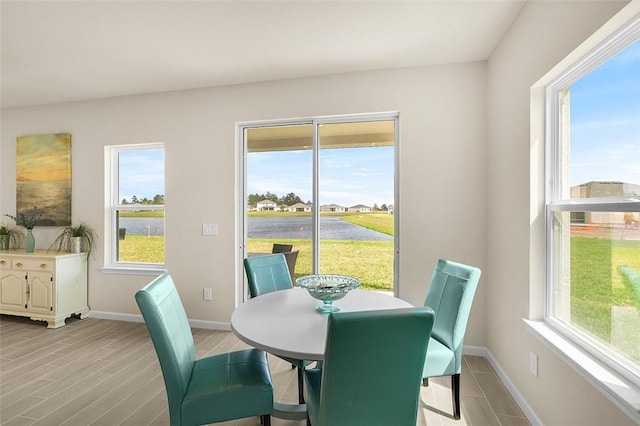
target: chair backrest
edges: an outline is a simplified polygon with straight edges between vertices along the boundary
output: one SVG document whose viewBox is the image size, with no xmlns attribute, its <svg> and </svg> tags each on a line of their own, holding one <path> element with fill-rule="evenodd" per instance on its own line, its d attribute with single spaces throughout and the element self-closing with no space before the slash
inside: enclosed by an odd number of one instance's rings
<svg viewBox="0 0 640 426">
<path fill-rule="evenodd" d="M 455 353 L 456 363 L 455 368 L 456 372 L 460 372 L 464 336 L 474 297 L 481 274 L 480 269 L 475 267 L 443 259 L 439 259 L 434 270 L 424 305 L 432 308 L 435 313 L 435 320 L 431 336 L 450 349 Z"/>
<path fill-rule="evenodd" d="M 295 268 L 299 251 L 300 250 L 294 250 L 296 251 L 285 252 L 283 253 L 288 267 L 292 283 L 295 282 Z"/>
<path fill-rule="evenodd" d="M 274 291 L 292 288 L 293 286 L 289 270 L 284 253 L 276 254 L 253 256 L 244 259 L 244 265 L 248 281 L 250 296 L 256 297 L 262 294 L 269 293 Z"/>
<path fill-rule="evenodd" d="M 419 390 L 428 342 L 423 336 L 431 330 L 434 319 L 433 311 L 426 307 L 386 310 L 336 313 L 329 316 L 318 416 L 320 425 L 408 425 L 415 426 L 419 400 Z"/>
<path fill-rule="evenodd" d="M 195 360 L 195 347 L 193 338 L 186 313 L 171 276 L 165 273 L 154 280 L 136 293 L 135 298 L 149 332 L 159 360 L 165 384 L 167 395 L 171 420 L 171 424 L 180 424 L 181 403 L 187 389 Z"/>
<path fill-rule="evenodd" d="M 291 252 L 293 248 L 293 245 L 285 244 L 274 243 L 272 247 L 272 253 L 278 253 Z"/>
</svg>

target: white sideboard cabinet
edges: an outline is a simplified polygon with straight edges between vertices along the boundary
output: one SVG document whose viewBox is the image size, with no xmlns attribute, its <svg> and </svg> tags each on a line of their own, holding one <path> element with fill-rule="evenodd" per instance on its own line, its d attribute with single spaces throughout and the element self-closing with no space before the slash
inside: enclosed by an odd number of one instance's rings
<svg viewBox="0 0 640 426">
<path fill-rule="evenodd" d="M 58 328 L 65 325 L 65 319 L 75 314 L 85 319 L 89 313 L 87 291 L 87 253 L 49 252 L 45 250 L 37 250 L 32 253 L 27 253 L 23 250 L 0 251 L 0 313 L 30 317 L 32 320 L 47 321 L 49 328 Z"/>
</svg>

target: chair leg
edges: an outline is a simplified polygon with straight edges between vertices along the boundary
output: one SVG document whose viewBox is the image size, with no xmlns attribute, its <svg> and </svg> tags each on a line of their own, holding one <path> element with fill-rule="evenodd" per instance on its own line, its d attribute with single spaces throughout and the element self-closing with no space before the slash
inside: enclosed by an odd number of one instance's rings
<svg viewBox="0 0 640 426">
<path fill-rule="evenodd" d="M 304 396 L 304 377 L 303 368 L 299 367 L 298 366 L 297 372 L 298 390 L 299 404 L 303 404 L 305 403 Z"/>
<path fill-rule="evenodd" d="M 429 384 L 428 378 L 423 378 L 422 381 L 422 385 L 423 387 L 427 387 Z"/>
<path fill-rule="evenodd" d="M 270 426 L 271 424 L 270 419 L 271 421 L 271 416 L 269 415 L 265 415 L 261 416 L 261 424 L 265 426 Z"/>
<path fill-rule="evenodd" d="M 452 401 L 453 403 L 453 415 L 455 420 L 459 420 L 461 418 L 460 409 L 460 374 L 455 374 L 451 376 Z"/>
</svg>

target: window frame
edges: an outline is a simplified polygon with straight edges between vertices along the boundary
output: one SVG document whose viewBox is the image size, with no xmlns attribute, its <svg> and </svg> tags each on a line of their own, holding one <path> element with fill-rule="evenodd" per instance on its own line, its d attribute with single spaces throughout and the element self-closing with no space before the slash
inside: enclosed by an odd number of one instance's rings
<svg viewBox="0 0 640 426">
<path fill-rule="evenodd" d="M 640 212 L 640 196 L 625 196 L 606 198 L 573 199 L 562 197 L 562 91 L 580 78 L 591 72 L 625 48 L 640 39 L 640 13 L 631 9 L 631 17 L 624 18 L 624 13 L 620 13 L 620 19 L 614 19 L 598 33 L 585 43 L 592 48 L 586 51 L 583 45 L 553 69 L 532 87 L 532 112 L 544 108 L 544 125 L 540 127 L 534 112 L 532 116 L 532 142 L 537 143 L 542 135 L 544 139 L 544 214 L 544 280 L 541 311 L 536 309 L 537 303 L 532 304 L 531 320 L 524 321 L 530 330 L 553 349 L 582 375 L 634 419 L 640 419 L 640 374 L 615 356 L 604 346 L 553 316 L 554 277 L 559 266 L 555 264 L 557 258 L 554 243 L 554 212 Z"/>
<path fill-rule="evenodd" d="M 119 195 L 119 153 L 125 152 L 161 149 L 166 153 L 165 144 L 160 142 L 143 143 L 105 146 L 105 170 L 107 174 L 104 181 L 107 186 L 105 193 L 105 251 L 104 267 L 100 269 L 103 273 L 112 274 L 157 275 L 166 272 L 165 263 L 145 263 L 117 261 L 117 243 L 118 233 L 116 227 L 117 211 L 134 210 L 131 205 L 122 204 Z M 136 205 L 135 210 L 160 210 L 165 211 L 165 204 L 160 205 Z M 165 240 L 165 251 L 166 249 L 166 238 Z"/>
</svg>

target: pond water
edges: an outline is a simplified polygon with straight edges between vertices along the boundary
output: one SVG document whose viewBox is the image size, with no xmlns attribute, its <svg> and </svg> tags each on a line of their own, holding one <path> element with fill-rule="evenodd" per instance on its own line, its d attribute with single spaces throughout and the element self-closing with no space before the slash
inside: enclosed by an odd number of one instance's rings
<svg viewBox="0 0 640 426">
<path fill-rule="evenodd" d="M 121 217 L 119 220 L 119 228 L 126 228 L 126 235 L 145 235 L 164 236 L 164 219 L 162 218 L 125 217 Z"/>
<path fill-rule="evenodd" d="M 256 238 L 311 239 L 312 220 L 309 216 L 296 216 L 294 217 L 249 217 L 248 222 L 248 238 Z M 342 220 L 335 216 L 320 216 L 320 239 L 331 240 L 371 240 L 384 241 L 393 240 L 392 236 L 358 226 Z M 126 228 L 126 235 L 155 235 L 160 236 L 164 235 L 164 218 L 140 218 L 120 217 L 120 228 Z"/>
<path fill-rule="evenodd" d="M 311 217 L 307 216 L 297 216 L 293 217 L 250 217 L 248 220 L 248 238 L 272 238 L 295 239 L 311 239 L 312 225 Z M 392 236 L 372 230 L 341 220 L 341 218 L 336 216 L 320 216 L 320 239 L 329 240 L 393 240 Z"/>
<path fill-rule="evenodd" d="M 248 238 L 264 238 L 311 239 L 311 216 L 295 216 L 293 217 L 249 217 L 248 229 Z M 335 216 L 320 216 L 320 240 L 354 240 L 377 241 L 387 241 L 394 240 L 392 236 L 358 226 L 343 220 Z M 140 217 L 120 217 L 120 228 L 127 228 L 126 235 L 164 235 L 164 219 L 152 217 L 148 218 Z"/>
</svg>

